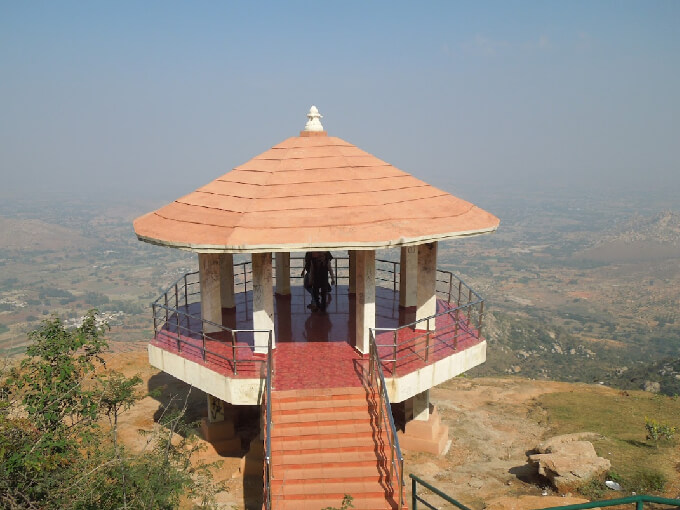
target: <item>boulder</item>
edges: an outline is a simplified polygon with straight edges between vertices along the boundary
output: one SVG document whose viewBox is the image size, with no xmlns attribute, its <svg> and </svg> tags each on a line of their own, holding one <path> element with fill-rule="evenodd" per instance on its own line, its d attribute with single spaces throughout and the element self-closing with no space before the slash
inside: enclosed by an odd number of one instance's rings
<svg viewBox="0 0 680 510">
<path fill-rule="evenodd" d="M 661 389 L 661 386 L 659 382 L 651 381 L 645 381 L 643 385 L 643 390 L 647 392 L 655 393 L 659 393 Z"/>
<path fill-rule="evenodd" d="M 594 478 L 600 478 L 610 469 L 611 465 L 608 459 L 598 457 L 592 444 L 586 439 L 597 439 L 602 436 L 592 433 L 581 433 L 579 434 L 570 434 L 554 437 L 538 445 L 535 449 L 538 453 L 528 455 L 529 463 L 537 468 L 539 474 L 547 478 L 559 493 L 571 492 Z"/>
</svg>

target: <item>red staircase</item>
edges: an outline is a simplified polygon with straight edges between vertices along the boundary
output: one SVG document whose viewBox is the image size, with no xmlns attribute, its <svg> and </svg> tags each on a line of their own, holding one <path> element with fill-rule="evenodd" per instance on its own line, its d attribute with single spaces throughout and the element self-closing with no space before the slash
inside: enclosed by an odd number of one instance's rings
<svg viewBox="0 0 680 510">
<path fill-rule="evenodd" d="M 375 426 L 376 416 L 374 400 L 360 387 L 305 390 L 271 391 L 272 421 L 271 446 L 272 476 L 271 492 L 272 510 L 319 510 L 328 506 L 339 508 L 345 494 L 352 496 L 355 509 L 387 510 L 397 508 L 389 475 L 389 444 L 384 433 L 380 434 Z"/>
</svg>

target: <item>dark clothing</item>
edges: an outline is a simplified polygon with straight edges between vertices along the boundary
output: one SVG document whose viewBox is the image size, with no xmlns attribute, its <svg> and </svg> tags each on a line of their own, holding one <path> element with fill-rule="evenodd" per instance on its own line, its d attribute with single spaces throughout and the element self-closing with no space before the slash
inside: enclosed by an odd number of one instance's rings
<svg viewBox="0 0 680 510">
<path fill-rule="evenodd" d="M 326 294 L 329 289 L 328 276 L 331 261 L 333 257 L 330 252 L 308 252 L 305 254 L 304 279 L 304 287 L 311 293 L 315 305 L 322 310 L 325 310 L 326 304 Z"/>
</svg>

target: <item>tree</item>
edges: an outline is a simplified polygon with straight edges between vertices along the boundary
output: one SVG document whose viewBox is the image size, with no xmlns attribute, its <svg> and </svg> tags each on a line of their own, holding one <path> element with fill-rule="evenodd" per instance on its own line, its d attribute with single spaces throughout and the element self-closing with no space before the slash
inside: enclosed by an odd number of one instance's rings
<svg viewBox="0 0 680 510">
<path fill-rule="evenodd" d="M 184 421 L 185 406 L 179 409 L 172 407 L 165 410 L 156 430 L 147 436 L 147 447 L 140 452 L 128 452 L 118 441 L 118 417 L 145 396 L 138 389 L 142 379 L 106 370 L 103 354 L 108 345 L 104 337 L 105 327 L 97 326 L 97 311 L 91 310 L 80 327 L 68 330 L 56 316 L 44 321 L 39 328 L 29 334 L 31 343 L 21 364 L 0 373 L 0 507 L 12 509 L 51 508 L 96 509 L 176 508 L 182 494 L 188 494 L 209 509 L 214 502 L 214 494 L 223 488 L 211 481 L 210 465 L 191 461 L 198 447 L 189 424 Z M 108 418 L 109 430 L 103 430 L 100 424 L 103 418 Z M 175 440 L 180 432 L 181 440 Z"/>
</svg>

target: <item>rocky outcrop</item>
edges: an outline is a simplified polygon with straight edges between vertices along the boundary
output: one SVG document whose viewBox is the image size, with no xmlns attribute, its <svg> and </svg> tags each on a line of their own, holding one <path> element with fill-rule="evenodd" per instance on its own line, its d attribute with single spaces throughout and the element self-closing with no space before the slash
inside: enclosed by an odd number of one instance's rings
<svg viewBox="0 0 680 510">
<path fill-rule="evenodd" d="M 537 453 L 528 455 L 529 463 L 536 467 L 539 474 L 547 478 L 559 493 L 571 492 L 592 479 L 603 476 L 611 467 L 610 460 L 598 457 L 592 444 L 588 439 L 598 439 L 602 436 L 592 433 L 581 433 L 579 434 L 570 434 L 554 437 L 540 444 L 536 448 Z"/>
</svg>

